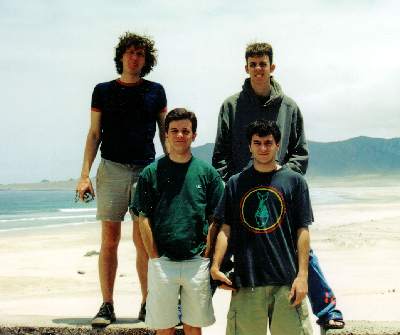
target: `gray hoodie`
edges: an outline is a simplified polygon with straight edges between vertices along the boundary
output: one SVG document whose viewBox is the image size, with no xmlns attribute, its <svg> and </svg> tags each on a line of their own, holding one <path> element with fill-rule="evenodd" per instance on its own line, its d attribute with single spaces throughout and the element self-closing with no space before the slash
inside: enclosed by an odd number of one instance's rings
<svg viewBox="0 0 400 335">
<path fill-rule="evenodd" d="M 271 77 L 271 93 L 269 98 L 263 105 L 251 86 L 249 78 L 245 80 L 242 91 L 226 99 L 221 107 L 218 120 L 218 127 L 212 161 L 213 166 L 217 169 L 226 182 L 231 176 L 239 172 L 248 165 L 251 159 L 250 153 L 246 137 L 246 126 L 250 123 L 256 120 L 261 119 L 276 121 L 281 131 L 282 135 L 280 145 L 280 149 L 277 155 L 277 161 L 282 165 L 286 165 L 293 170 L 305 175 L 308 163 L 308 150 L 303 127 L 303 119 L 300 110 L 295 102 L 290 98 L 283 94 L 282 90 L 279 84 Z"/>
</svg>

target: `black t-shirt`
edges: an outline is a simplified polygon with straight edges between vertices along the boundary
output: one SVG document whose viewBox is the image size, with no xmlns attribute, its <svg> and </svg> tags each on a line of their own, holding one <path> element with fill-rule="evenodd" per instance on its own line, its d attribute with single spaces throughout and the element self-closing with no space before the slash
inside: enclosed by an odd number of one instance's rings
<svg viewBox="0 0 400 335">
<path fill-rule="evenodd" d="M 231 226 L 229 248 L 234 257 L 235 282 L 238 287 L 253 287 L 269 285 L 290 285 L 296 276 L 298 267 L 297 254 L 297 229 L 307 227 L 313 220 L 313 216 L 307 184 L 302 176 L 286 167 L 272 172 L 262 173 L 257 171 L 251 166 L 230 178 L 225 188 L 224 195 L 215 211 L 215 219 L 220 222 Z"/>
<path fill-rule="evenodd" d="M 163 88 L 160 84 L 142 79 L 138 84 L 125 84 L 116 79 L 112 81 L 98 84 L 94 89 L 92 96 L 92 111 L 101 112 L 101 157 L 115 162 L 142 165 L 146 165 L 154 161 L 155 155 L 155 150 L 153 141 L 156 130 L 156 123 L 159 113 L 165 109 L 167 103 L 165 93 Z"/>
</svg>

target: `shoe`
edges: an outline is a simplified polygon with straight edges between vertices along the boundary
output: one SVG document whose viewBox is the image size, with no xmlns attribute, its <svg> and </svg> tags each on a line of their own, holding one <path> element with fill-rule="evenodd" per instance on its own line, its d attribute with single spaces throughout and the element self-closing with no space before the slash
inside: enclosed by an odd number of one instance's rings
<svg viewBox="0 0 400 335">
<path fill-rule="evenodd" d="M 113 304 L 111 303 L 106 302 L 101 305 L 99 311 L 94 318 L 93 318 L 91 323 L 93 327 L 105 327 L 116 321 Z"/>
<path fill-rule="evenodd" d="M 342 329 L 345 327 L 345 323 L 343 319 L 328 319 L 324 320 L 318 320 L 317 323 L 321 327 L 326 330 L 331 329 Z"/>
<path fill-rule="evenodd" d="M 146 303 L 142 303 L 144 304 L 141 304 L 141 306 L 138 316 L 138 320 L 143 321 L 141 322 L 145 322 L 146 312 Z"/>
</svg>

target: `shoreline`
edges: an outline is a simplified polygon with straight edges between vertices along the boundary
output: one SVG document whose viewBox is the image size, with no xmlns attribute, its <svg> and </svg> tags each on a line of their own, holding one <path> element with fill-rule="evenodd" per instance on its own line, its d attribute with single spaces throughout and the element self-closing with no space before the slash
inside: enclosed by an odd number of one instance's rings
<svg viewBox="0 0 400 335">
<path fill-rule="evenodd" d="M 315 223 L 310 227 L 312 247 L 318 257 L 323 271 L 337 298 L 338 308 L 342 310 L 345 320 L 363 320 L 386 321 L 400 320 L 398 301 L 400 297 L 400 202 L 384 186 L 363 194 L 362 199 L 351 203 L 323 205 L 314 206 Z M 53 229 L 43 228 L 27 231 L 13 231 L 1 233 L 0 255 L 3 262 L 0 272 L 0 312 L 4 315 L 43 315 L 93 317 L 100 305 L 101 299 L 97 269 L 97 255 L 85 256 L 90 251 L 99 252 L 101 225 L 97 222 L 87 222 L 73 226 L 56 227 Z M 140 306 L 140 291 L 135 266 L 135 252 L 132 240 L 132 222 L 125 221 L 122 226 L 119 254 L 119 264 L 115 287 L 115 302 L 117 317 L 124 318 L 136 318 Z M 215 325 L 203 329 L 203 334 L 208 335 L 225 333 L 226 315 L 230 300 L 229 293 L 218 289 L 213 301 L 217 321 Z M 311 316 L 311 321 L 315 326 L 315 317 Z M 379 197 L 379 203 L 372 201 Z M 318 328 L 314 328 L 317 335 Z"/>
</svg>

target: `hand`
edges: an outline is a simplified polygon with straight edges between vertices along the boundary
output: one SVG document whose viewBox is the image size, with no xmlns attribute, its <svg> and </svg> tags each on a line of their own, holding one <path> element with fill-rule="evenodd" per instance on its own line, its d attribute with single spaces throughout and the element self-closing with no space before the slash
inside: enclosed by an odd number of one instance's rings
<svg viewBox="0 0 400 335">
<path fill-rule="evenodd" d="M 212 278 L 216 281 L 218 281 L 222 283 L 222 284 L 218 286 L 220 288 L 226 290 L 236 291 L 236 289 L 232 286 L 233 284 L 229 278 L 222 272 L 219 269 L 211 267 L 210 272 Z"/>
<path fill-rule="evenodd" d="M 299 276 L 297 277 L 296 277 L 292 285 L 291 290 L 289 294 L 289 298 L 292 307 L 298 306 L 306 296 L 308 292 L 308 289 L 307 276 L 303 277 Z"/>
<path fill-rule="evenodd" d="M 80 200 L 84 201 L 84 194 L 86 193 L 90 193 L 94 198 L 95 194 L 91 181 L 89 177 L 81 177 L 78 182 L 76 189 L 77 194 L 78 193 Z"/>
<path fill-rule="evenodd" d="M 149 254 L 149 259 L 155 259 L 160 257 L 157 252 L 152 253 L 150 256 Z"/>
</svg>

